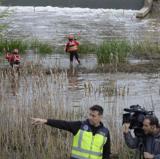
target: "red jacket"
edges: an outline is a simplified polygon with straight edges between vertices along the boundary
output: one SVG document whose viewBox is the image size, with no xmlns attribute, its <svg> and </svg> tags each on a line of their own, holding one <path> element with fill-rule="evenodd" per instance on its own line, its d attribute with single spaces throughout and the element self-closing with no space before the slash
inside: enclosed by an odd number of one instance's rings
<svg viewBox="0 0 160 159">
<path fill-rule="evenodd" d="M 6 58 L 8 61 L 8 62 L 12 63 L 16 62 L 20 62 L 20 55 L 16 54 L 8 54 L 7 53 Z"/>
<path fill-rule="evenodd" d="M 75 40 L 70 40 L 72 41 L 68 41 L 66 45 L 65 50 L 67 52 L 71 52 L 69 53 L 73 52 L 78 51 L 79 42 Z"/>
</svg>

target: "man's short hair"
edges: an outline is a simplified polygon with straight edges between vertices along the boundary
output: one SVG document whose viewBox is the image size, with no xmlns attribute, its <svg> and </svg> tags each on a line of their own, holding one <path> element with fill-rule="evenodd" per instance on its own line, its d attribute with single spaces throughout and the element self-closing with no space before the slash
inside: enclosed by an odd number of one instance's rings
<svg viewBox="0 0 160 159">
<path fill-rule="evenodd" d="M 154 115 L 148 115 L 144 118 L 147 119 L 150 121 L 150 125 L 156 125 L 157 128 L 160 127 L 158 118 Z"/>
<path fill-rule="evenodd" d="M 92 105 L 94 106 L 90 107 L 90 110 L 93 111 L 98 111 L 99 115 L 103 115 L 103 108 L 99 105 Z"/>
</svg>

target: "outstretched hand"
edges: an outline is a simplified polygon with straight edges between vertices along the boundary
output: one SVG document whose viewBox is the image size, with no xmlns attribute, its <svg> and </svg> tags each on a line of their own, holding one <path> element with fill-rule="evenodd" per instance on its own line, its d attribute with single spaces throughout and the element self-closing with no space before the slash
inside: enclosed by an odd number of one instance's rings
<svg viewBox="0 0 160 159">
<path fill-rule="evenodd" d="M 39 125 L 47 123 L 47 119 L 35 118 L 31 118 L 32 122 L 32 125 Z"/>
</svg>

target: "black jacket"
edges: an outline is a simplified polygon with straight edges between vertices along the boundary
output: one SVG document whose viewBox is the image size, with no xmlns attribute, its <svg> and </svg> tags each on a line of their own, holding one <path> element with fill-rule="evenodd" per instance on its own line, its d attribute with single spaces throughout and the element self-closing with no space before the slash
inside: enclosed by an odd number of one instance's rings
<svg viewBox="0 0 160 159">
<path fill-rule="evenodd" d="M 143 138 L 142 142 L 144 146 L 143 149 L 144 149 L 143 152 L 149 152 L 149 153 L 154 155 L 155 156 L 154 159 L 160 159 L 160 131 L 158 134 L 154 135 L 145 135 Z M 124 135 L 125 141 L 128 147 L 135 149 L 139 149 L 140 140 L 141 139 L 137 137 L 133 137 L 129 131 L 128 133 L 124 133 Z"/>
<path fill-rule="evenodd" d="M 78 134 L 77 133 L 81 127 L 82 123 L 82 121 L 68 121 L 60 120 L 48 119 L 46 124 L 52 126 L 56 128 L 62 129 L 70 132 L 74 135 Z M 107 142 L 104 144 L 103 149 L 103 159 L 109 159 L 110 155 L 110 150 L 111 152 L 110 145 L 110 135 L 108 130 Z M 97 134 L 95 133 L 100 129 L 98 128 L 104 127 L 102 122 L 100 125 L 101 126 L 95 127 L 92 125 L 90 125 L 90 126 L 92 130 L 93 135 Z M 87 119 L 88 125 L 89 123 Z M 76 158 L 72 158 L 70 159 L 74 159 Z"/>
</svg>

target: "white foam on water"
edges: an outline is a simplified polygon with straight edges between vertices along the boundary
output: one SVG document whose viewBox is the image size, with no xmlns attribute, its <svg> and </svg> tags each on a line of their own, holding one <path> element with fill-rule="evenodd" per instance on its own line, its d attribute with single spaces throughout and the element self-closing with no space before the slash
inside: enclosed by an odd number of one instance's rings
<svg viewBox="0 0 160 159">
<path fill-rule="evenodd" d="M 153 30 L 152 26 L 154 24 L 149 25 L 152 19 L 145 19 L 143 20 L 137 19 L 135 15 L 137 12 L 136 10 L 112 9 L 104 9 L 98 8 L 100 9 L 80 8 L 69 8 L 65 7 L 65 8 L 46 6 L 47 7 L 20 6 L 16 6 L 8 7 L 0 6 L 0 12 L 7 10 L 11 13 L 9 17 L 6 17 L 0 20 L 1 23 L 7 23 L 10 25 L 7 29 L 8 36 L 13 36 L 11 37 L 17 36 L 21 34 L 20 36 L 29 37 L 36 37 L 41 39 L 45 39 L 50 41 L 58 43 L 57 41 L 63 41 L 64 35 L 72 32 L 77 33 L 81 32 L 81 37 L 87 39 L 92 42 L 98 42 L 106 38 L 126 38 L 131 39 L 139 37 L 144 39 L 144 36 L 150 36 L 144 32 L 148 32 L 148 30 Z M 157 24 L 153 26 L 157 28 Z"/>
<path fill-rule="evenodd" d="M 30 11 L 37 12 L 70 12 L 75 13 L 73 12 L 78 13 L 78 12 L 80 13 L 84 12 L 87 13 L 85 12 L 94 13 L 96 11 L 98 13 L 105 13 L 114 12 L 126 14 L 126 13 L 128 14 L 132 14 L 136 12 L 138 10 L 132 10 L 116 9 L 103 9 L 101 8 L 97 9 L 83 8 L 75 7 L 77 8 L 73 8 L 63 7 L 65 8 L 58 7 L 54 7 L 50 6 L 42 7 L 26 6 L 1 6 L 0 9 L 0 11 L 8 9 L 9 10 L 13 10 L 17 12 L 32 12 Z"/>
</svg>

